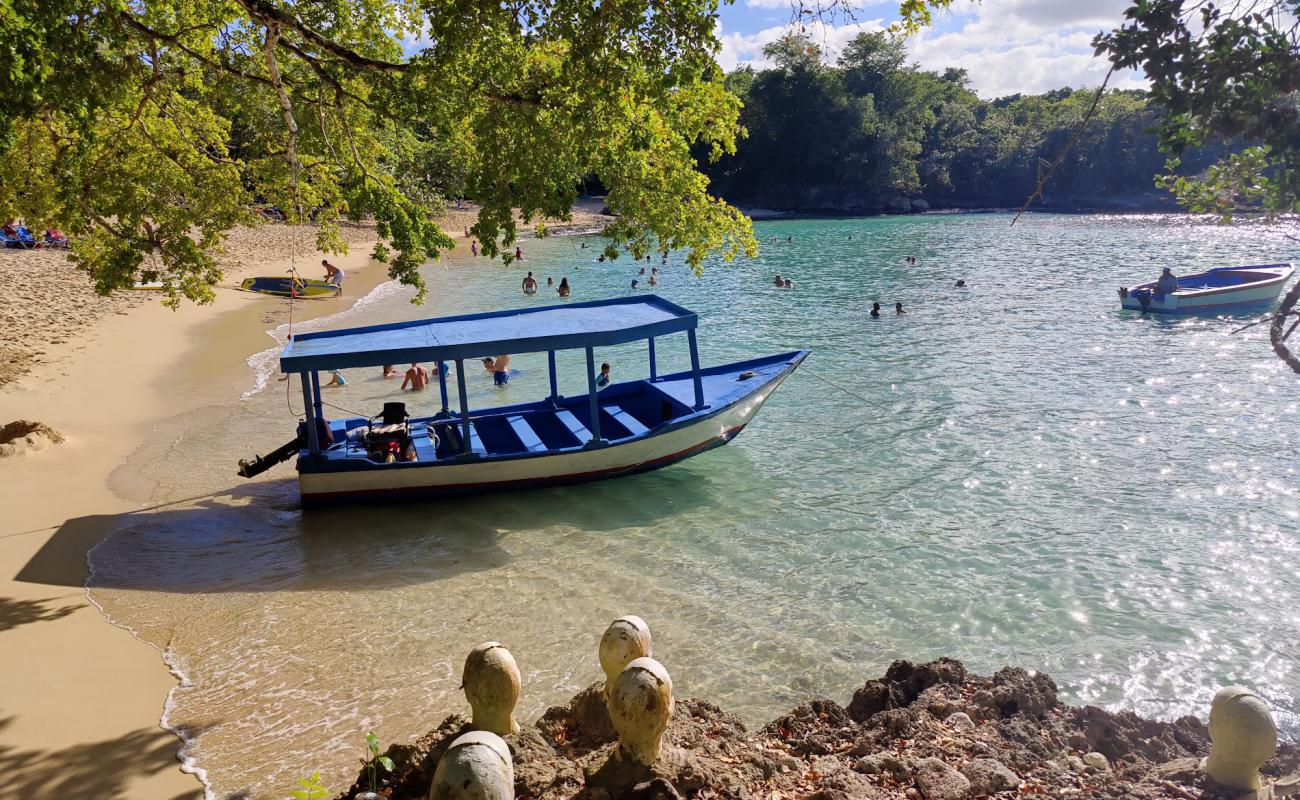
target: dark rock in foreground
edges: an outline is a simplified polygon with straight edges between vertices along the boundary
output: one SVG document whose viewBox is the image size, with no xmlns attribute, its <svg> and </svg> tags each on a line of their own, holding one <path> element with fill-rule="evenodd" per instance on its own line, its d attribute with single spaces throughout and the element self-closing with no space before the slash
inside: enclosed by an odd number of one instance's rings
<svg viewBox="0 0 1300 800">
<path fill-rule="evenodd" d="M 925 664 L 896 661 L 882 679 L 868 681 L 845 708 L 826 698 L 811 699 L 753 733 L 737 719 L 706 701 L 679 700 L 664 740 L 663 754 L 652 770 L 616 757 L 617 741 L 596 684 L 575 696 L 568 705 L 550 708 L 534 727 L 505 738 L 514 756 L 517 799 L 526 800 L 676 800 L 680 798 L 863 800 L 961 800 L 965 798 L 1031 796 L 1097 800 L 1104 798 L 1153 800 L 1213 798 L 1196 764 L 1210 749 L 1206 725 L 1190 716 L 1169 724 L 1092 707 L 1072 708 L 1059 703 L 1050 677 L 1007 667 L 989 678 L 972 675 L 957 661 L 943 659 Z M 396 775 L 386 776 L 380 794 L 399 800 L 424 800 L 437 762 L 452 740 L 467 728 L 467 719 L 455 714 L 411 746 L 393 745 L 387 753 L 397 763 Z M 1262 771 L 1275 778 L 1300 768 L 1300 749 L 1284 743 Z M 349 799 L 366 788 L 364 773 L 342 798 Z"/>
</svg>

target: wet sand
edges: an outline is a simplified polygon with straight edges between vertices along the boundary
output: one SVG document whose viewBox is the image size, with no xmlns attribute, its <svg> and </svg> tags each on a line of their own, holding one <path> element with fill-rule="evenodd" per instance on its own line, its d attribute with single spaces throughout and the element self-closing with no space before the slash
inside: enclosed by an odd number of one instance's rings
<svg viewBox="0 0 1300 800">
<path fill-rule="evenodd" d="M 201 784 L 178 762 L 179 739 L 159 726 L 167 695 L 177 685 L 156 648 L 110 624 L 90 601 L 85 588 L 87 551 L 147 505 L 153 489 L 137 467 L 150 461 L 152 449 L 166 446 L 167 430 L 212 403 L 240 395 L 252 382 L 245 359 L 268 346 L 266 331 L 287 320 L 287 302 L 237 290 L 245 276 L 284 274 L 294 232 L 289 226 L 271 225 L 233 232 L 227 247 L 226 274 L 213 305 L 167 309 L 149 292 L 125 292 L 111 298 L 94 297 L 87 279 L 58 251 L 0 251 L 0 284 L 10 288 L 0 299 L 0 424 L 21 418 L 41 421 L 64 434 L 65 444 L 0 460 L 0 609 L 0 721 L 0 799 L 53 800 L 76 796 L 176 800 L 202 797 Z M 327 257 L 348 272 L 344 298 L 295 303 L 295 320 L 337 313 L 387 279 L 386 268 L 368 258 L 375 235 L 369 226 L 344 227 L 350 255 Z M 473 208 L 448 212 L 439 222 L 456 238 L 473 222 Z M 296 260 L 304 276 L 317 277 L 322 254 L 307 252 Z M 598 208 L 575 209 L 573 224 L 599 225 Z M 306 228 L 297 230 L 297 247 L 307 247 L 314 239 Z"/>
<path fill-rule="evenodd" d="M 176 313 L 146 299 L 108 300 L 109 307 L 130 313 L 105 315 L 62 343 L 50 345 L 31 371 L 0 391 L 0 419 L 38 419 L 68 437 L 62 445 L 0 461 L 0 505 L 4 510 L 0 539 L 0 651 L 7 654 L 0 662 L 0 770 L 7 776 L 0 797 L 200 798 L 199 782 L 181 771 L 177 758 L 178 739 L 158 726 L 165 699 L 174 683 L 157 650 L 110 624 L 86 598 L 86 553 L 140 504 L 125 500 L 109 488 L 107 477 L 135 451 L 160 422 L 229 394 L 247 378 L 246 356 L 266 345 L 265 329 L 285 315 L 286 302 L 233 289 L 245 274 L 283 272 L 286 264 L 272 246 L 268 258 L 247 257 L 258 249 L 243 250 L 244 264 L 228 274 L 213 306 L 184 306 Z M 347 298 L 297 304 L 296 316 L 340 311 L 387 276 L 384 266 L 371 262 L 360 234 L 350 256 L 330 258 L 348 271 Z"/>
</svg>

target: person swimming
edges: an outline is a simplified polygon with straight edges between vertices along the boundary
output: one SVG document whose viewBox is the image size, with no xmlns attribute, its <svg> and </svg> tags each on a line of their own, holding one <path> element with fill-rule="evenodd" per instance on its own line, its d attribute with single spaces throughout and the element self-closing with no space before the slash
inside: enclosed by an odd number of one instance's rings
<svg viewBox="0 0 1300 800">
<path fill-rule="evenodd" d="M 874 318 L 880 318 L 880 304 L 877 302 L 875 302 L 870 312 L 870 316 Z"/>
<path fill-rule="evenodd" d="M 793 281 L 788 278 L 784 280 L 783 288 L 789 289 L 793 289 L 794 285 Z"/>
<path fill-rule="evenodd" d="M 524 260 L 524 255 L 521 247 L 517 246 L 515 252 L 515 260 Z"/>
<path fill-rule="evenodd" d="M 409 384 L 412 391 L 422 390 L 429 384 L 429 373 L 417 363 L 412 363 L 410 368 L 406 372 L 400 390 L 405 390 Z"/>
<path fill-rule="evenodd" d="M 571 288 L 567 279 L 567 277 L 563 277 L 557 289 L 557 292 L 560 297 L 568 297 L 571 293 Z"/>
<path fill-rule="evenodd" d="M 522 285 L 523 294 L 530 295 L 537 293 L 538 284 L 531 271 L 529 271 L 523 280 Z"/>
<path fill-rule="evenodd" d="M 896 302 L 895 306 L 895 310 L 897 315 L 902 315 L 906 313 L 903 309 L 901 302 Z"/>
<path fill-rule="evenodd" d="M 639 282 L 637 278 L 633 278 L 631 281 L 631 285 L 630 288 L 635 289 L 639 288 Z"/>
<path fill-rule="evenodd" d="M 492 369 L 495 386 L 506 386 L 508 383 L 508 371 L 510 360 L 510 355 L 499 355 L 490 360 L 492 364 Z"/>
<path fill-rule="evenodd" d="M 772 284 L 778 288 L 784 287 L 784 282 L 780 274 L 777 273 Z"/>
<path fill-rule="evenodd" d="M 955 284 L 956 288 L 966 288 L 966 282 L 962 279 L 958 279 Z"/>
</svg>

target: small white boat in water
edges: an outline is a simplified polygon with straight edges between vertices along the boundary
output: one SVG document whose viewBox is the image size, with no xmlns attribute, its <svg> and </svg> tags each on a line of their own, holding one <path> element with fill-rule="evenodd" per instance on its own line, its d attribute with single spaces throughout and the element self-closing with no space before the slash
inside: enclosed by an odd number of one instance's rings
<svg viewBox="0 0 1300 800">
<path fill-rule="evenodd" d="M 1202 313 L 1222 313 L 1256 309 L 1273 304 L 1294 272 L 1294 267 L 1289 262 L 1265 265 L 1217 268 L 1204 272 L 1177 277 L 1177 290 L 1173 292 L 1159 292 L 1155 281 L 1132 288 L 1122 287 L 1119 292 L 1122 309 L 1171 314 Z"/>
</svg>

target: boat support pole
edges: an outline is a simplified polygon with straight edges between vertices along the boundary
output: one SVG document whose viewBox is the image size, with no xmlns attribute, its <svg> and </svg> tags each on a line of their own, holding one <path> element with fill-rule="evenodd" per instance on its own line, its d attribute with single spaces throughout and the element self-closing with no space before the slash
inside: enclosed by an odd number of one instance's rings
<svg viewBox="0 0 1300 800">
<path fill-rule="evenodd" d="M 649 368 L 650 372 L 650 381 L 653 382 L 657 380 L 657 366 L 655 350 L 655 340 L 651 336 L 648 340 Z"/>
<path fill-rule="evenodd" d="M 558 390 L 556 360 L 555 351 L 551 349 L 548 353 L 548 363 L 550 387 L 550 401 L 553 406 L 556 405 L 558 398 Z"/>
<path fill-rule="evenodd" d="M 587 347 L 585 351 L 587 368 L 591 429 L 593 436 L 592 442 L 601 442 L 599 407 L 597 397 L 597 388 L 595 382 L 595 372 L 594 351 L 592 347 Z"/>
<path fill-rule="evenodd" d="M 440 414 L 449 415 L 449 404 L 448 391 L 445 372 L 446 363 L 438 359 L 437 361 L 442 408 Z"/>
<path fill-rule="evenodd" d="M 319 382 L 315 372 L 302 372 L 300 376 L 304 401 L 304 414 L 306 418 L 306 434 L 309 451 L 311 455 L 316 456 L 320 455 L 320 447 L 316 420 L 313 409 L 313 399 L 312 384 Z"/>
<path fill-rule="evenodd" d="M 456 359 L 457 379 L 459 397 L 462 422 L 462 454 L 467 454 L 471 451 L 470 424 L 463 359 Z"/>
<path fill-rule="evenodd" d="M 695 329 L 687 330 L 692 372 L 695 402 L 694 408 L 698 411 L 705 408 L 700 370 L 698 350 Z"/>
</svg>

